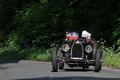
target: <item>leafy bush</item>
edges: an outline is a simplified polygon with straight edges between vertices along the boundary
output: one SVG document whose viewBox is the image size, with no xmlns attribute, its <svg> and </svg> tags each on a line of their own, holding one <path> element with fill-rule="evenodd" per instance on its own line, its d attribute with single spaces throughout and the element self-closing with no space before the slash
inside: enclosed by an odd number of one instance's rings
<svg viewBox="0 0 120 80">
<path fill-rule="evenodd" d="M 2 48 L 4 49 L 0 49 L 0 58 L 16 59 L 23 60 L 43 60 L 50 61 L 51 59 L 51 50 L 50 49 L 40 48 L 39 49 L 33 48 L 19 50 L 15 49 L 7 48 Z"/>
<path fill-rule="evenodd" d="M 57 1 L 55 0 L 27 0 L 23 1 L 19 0 L 15 1 L 10 0 L 8 1 L 1 0 L 0 3 L 0 28 L 1 26 L 0 35 L 1 35 L 0 39 L 0 43 L 2 43 L 7 40 L 10 40 L 12 44 L 14 44 L 18 45 L 22 48 L 35 47 L 39 47 L 39 48 L 43 46 L 49 48 L 51 44 L 55 43 L 56 44 L 61 44 L 64 37 L 65 37 L 64 30 L 68 28 L 72 30 L 72 31 L 76 31 L 80 34 L 85 29 L 89 31 L 95 39 L 99 39 L 101 38 L 105 40 L 107 40 L 107 45 L 112 46 L 110 45 L 115 45 L 119 44 L 120 40 L 119 39 L 119 21 L 120 15 L 119 17 L 120 5 L 120 1 L 118 0 L 102 0 L 98 1 L 94 0 L 91 3 L 91 0 L 66 0 L 68 1 L 62 0 Z M 14 3 L 14 5 L 10 4 Z"/>
<path fill-rule="evenodd" d="M 120 62 L 119 64 L 120 60 L 120 53 L 119 50 L 120 52 L 120 47 L 117 48 L 119 49 L 115 50 L 115 46 L 109 47 L 107 47 L 104 45 L 106 41 L 102 41 L 104 40 L 102 38 L 101 40 L 97 42 L 99 42 L 101 49 L 102 47 L 103 53 L 103 65 L 116 66 L 118 66 L 120 69 Z"/>
</svg>

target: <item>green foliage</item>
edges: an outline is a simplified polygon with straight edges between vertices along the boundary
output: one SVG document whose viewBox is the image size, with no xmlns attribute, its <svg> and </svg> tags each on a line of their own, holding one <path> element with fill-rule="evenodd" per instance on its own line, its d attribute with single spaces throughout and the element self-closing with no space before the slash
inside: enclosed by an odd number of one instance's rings
<svg viewBox="0 0 120 80">
<path fill-rule="evenodd" d="M 22 10 L 22 6 L 26 5 L 26 4 L 31 2 L 28 0 L 23 1 L 25 0 L 14 0 L 16 1 L 11 0 L 3 1 L 5 0 L 0 0 L 0 36 L 1 34 L 0 41 L 1 43 L 5 41 L 6 40 L 8 40 L 8 36 L 14 29 L 15 31 L 17 26 L 15 25 L 13 19 L 14 21 L 14 16 L 16 15 L 16 11 Z"/>
<path fill-rule="evenodd" d="M 114 30 L 113 33 L 113 40 L 115 40 L 114 45 L 118 45 L 119 47 L 120 43 L 120 37 L 119 39 L 120 33 L 120 18 L 118 18 L 117 21 L 117 25 L 116 25 Z"/>
<path fill-rule="evenodd" d="M 20 50 L 13 48 L 4 48 L 0 49 L 0 58 L 16 59 L 21 60 L 43 60 L 50 61 L 51 59 L 51 50 L 50 49 L 40 48 L 39 49 L 33 48 L 24 49 Z"/>
<path fill-rule="evenodd" d="M 103 53 L 103 58 L 102 56 L 103 60 L 103 65 L 114 66 L 116 66 L 120 68 L 120 62 L 119 64 L 120 60 L 120 54 L 119 50 L 120 52 L 120 48 L 119 46 L 117 50 L 115 50 L 115 46 L 111 47 L 107 47 L 104 45 L 106 41 L 104 41 L 101 39 L 102 40 L 98 41 L 100 45 L 101 49 L 102 47 Z"/>
<path fill-rule="evenodd" d="M 50 45 L 54 43 L 57 44 L 61 44 L 64 37 L 65 36 L 64 31 L 68 28 L 74 31 L 76 31 L 81 35 L 82 30 L 86 29 L 87 30 L 92 33 L 92 36 L 96 39 L 101 39 L 101 38 L 107 41 L 107 45 L 119 45 L 120 41 L 118 37 L 119 35 L 119 18 L 120 18 L 119 14 L 120 4 L 119 0 L 114 0 L 116 1 L 110 0 L 102 0 L 98 1 L 94 0 L 66 0 L 68 1 L 62 0 L 58 1 L 54 0 L 38 0 L 34 1 L 34 0 L 29 1 L 29 0 L 24 1 L 19 0 L 15 1 L 11 0 L 6 1 L 2 0 L 0 2 L 0 10 L 1 8 L 0 15 L 0 29 L 1 27 L 0 35 L 2 35 L 0 38 L 0 42 L 3 43 L 7 40 L 10 40 L 13 45 L 13 43 L 18 45 L 22 48 L 31 47 L 35 46 L 36 47 L 42 47 L 42 46 L 46 47 L 50 47 Z M 14 3 L 13 4 L 13 5 L 10 4 Z"/>
<path fill-rule="evenodd" d="M 113 55 L 115 54 L 114 52 L 116 49 L 118 54 L 119 50 L 120 39 L 120 37 L 119 39 L 120 33 L 120 1 L 118 0 L 58 0 L 60 1 L 52 0 L 10 0 L 4 1 L 6 0 L 0 0 L 0 40 L 1 56 L 8 57 L 6 58 L 27 59 L 48 59 L 50 56 L 50 54 L 47 56 L 45 51 L 51 47 L 59 47 L 65 37 L 65 32 L 64 34 L 65 29 L 70 29 L 79 33 L 79 37 L 81 37 L 81 31 L 86 30 L 92 34 L 92 37 L 98 40 L 102 39 L 106 41 L 105 45 L 109 47 L 110 46 L 114 46 Z M 104 56 L 105 56 L 110 56 L 110 55 L 109 51 L 104 51 Z M 43 48 L 41 47 L 45 47 L 44 51 L 38 51 L 36 50 Z M 106 47 L 102 44 L 101 46 L 105 49 Z M 107 59 L 108 58 L 104 57 L 105 59 L 106 61 Z M 109 63 L 105 61 L 105 64 Z M 112 62 L 110 62 L 110 65 L 112 65 Z M 42 52 L 45 53 L 45 54 L 42 54 Z M 112 58 L 108 57 L 110 59 Z"/>
<path fill-rule="evenodd" d="M 104 60 L 103 65 L 116 66 L 118 66 L 120 69 L 120 62 L 119 64 L 120 60 L 120 53 L 118 53 L 116 54 L 112 49 L 112 53 L 111 50 L 107 50 L 109 51 L 103 51 L 103 58 Z"/>
</svg>

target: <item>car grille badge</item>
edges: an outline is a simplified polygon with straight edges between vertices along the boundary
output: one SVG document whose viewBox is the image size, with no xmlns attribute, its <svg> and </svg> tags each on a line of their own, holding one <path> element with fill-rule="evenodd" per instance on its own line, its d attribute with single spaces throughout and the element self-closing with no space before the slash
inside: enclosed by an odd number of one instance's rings
<svg viewBox="0 0 120 80">
<path fill-rule="evenodd" d="M 81 42 L 77 41 L 76 40 L 76 44 L 79 44 Z"/>
</svg>

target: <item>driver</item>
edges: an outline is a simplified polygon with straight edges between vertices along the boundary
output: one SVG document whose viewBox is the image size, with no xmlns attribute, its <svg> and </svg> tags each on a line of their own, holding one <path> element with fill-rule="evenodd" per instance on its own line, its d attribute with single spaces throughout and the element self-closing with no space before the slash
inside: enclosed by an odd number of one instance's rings
<svg viewBox="0 0 120 80">
<path fill-rule="evenodd" d="M 67 30 L 65 31 L 66 37 L 65 41 L 68 41 L 69 39 L 70 34 L 71 36 L 70 32 L 71 34 L 71 30 Z"/>
<path fill-rule="evenodd" d="M 71 30 L 68 29 L 66 30 L 65 31 L 66 38 L 64 39 L 62 44 L 65 44 L 68 40 L 69 42 L 69 37 L 71 34 Z"/>
</svg>

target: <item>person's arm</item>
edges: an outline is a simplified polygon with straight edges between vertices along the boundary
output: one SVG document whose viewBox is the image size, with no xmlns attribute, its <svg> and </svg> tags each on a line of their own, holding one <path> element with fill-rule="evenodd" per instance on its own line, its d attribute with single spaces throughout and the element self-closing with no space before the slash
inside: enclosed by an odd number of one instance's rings
<svg viewBox="0 0 120 80">
<path fill-rule="evenodd" d="M 63 39 L 62 45 L 66 44 L 65 43 L 65 39 Z"/>
<path fill-rule="evenodd" d="M 66 44 L 68 40 L 69 39 L 63 39 L 63 41 L 62 45 Z"/>
<path fill-rule="evenodd" d="M 67 42 L 69 39 L 70 38 L 66 38 L 65 41 Z"/>
</svg>

